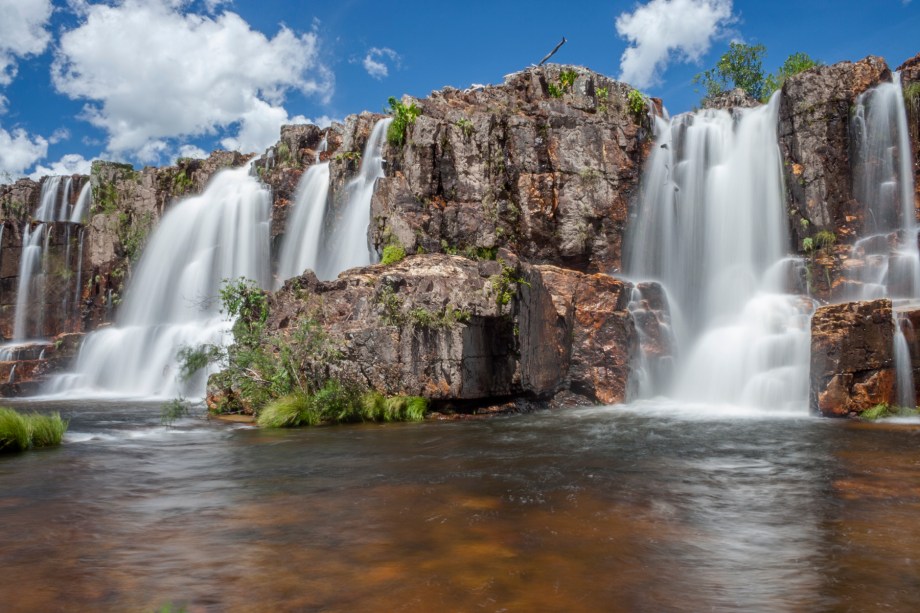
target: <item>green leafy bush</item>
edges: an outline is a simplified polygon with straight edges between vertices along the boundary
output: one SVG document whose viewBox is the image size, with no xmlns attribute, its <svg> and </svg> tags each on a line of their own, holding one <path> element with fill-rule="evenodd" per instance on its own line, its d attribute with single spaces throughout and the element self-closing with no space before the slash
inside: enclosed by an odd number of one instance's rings
<svg viewBox="0 0 920 613">
<path fill-rule="evenodd" d="M 381 264 L 385 265 L 389 265 L 397 263 L 403 260 L 406 255 L 405 249 L 399 244 L 390 244 L 384 247 L 381 260 Z"/>
<path fill-rule="evenodd" d="M 393 97 L 388 98 L 389 108 L 387 112 L 393 116 L 393 120 L 387 130 L 387 140 L 389 144 L 396 147 L 400 147 L 404 144 L 407 128 L 415 122 L 421 111 L 414 102 L 407 105 Z"/>
<path fill-rule="evenodd" d="M 635 89 L 632 89 L 627 96 L 627 102 L 629 111 L 636 121 L 641 121 L 643 117 L 647 114 L 648 108 L 648 102 L 646 97 L 639 91 Z"/>
</svg>

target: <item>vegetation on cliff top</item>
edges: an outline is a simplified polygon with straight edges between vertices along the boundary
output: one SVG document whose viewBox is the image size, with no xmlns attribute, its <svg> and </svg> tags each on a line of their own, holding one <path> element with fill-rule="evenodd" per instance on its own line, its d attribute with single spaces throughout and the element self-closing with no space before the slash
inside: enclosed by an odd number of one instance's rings
<svg viewBox="0 0 920 613">
<path fill-rule="evenodd" d="M 407 105 L 393 97 L 388 98 L 389 109 L 386 111 L 393 116 L 393 120 L 387 130 L 387 140 L 389 144 L 395 147 L 400 147 L 405 143 L 406 132 L 407 128 L 414 123 L 417 118 L 421 113 L 421 109 L 413 102 Z"/>
<path fill-rule="evenodd" d="M 727 52 L 721 56 L 715 67 L 696 75 L 692 81 L 696 84 L 701 85 L 705 91 L 705 100 L 735 88 L 740 88 L 755 99 L 765 102 L 777 90 L 781 88 L 786 79 L 803 71 L 822 64 L 804 53 L 798 52 L 789 56 L 775 74 L 765 75 L 762 64 L 767 48 L 763 45 L 751 45 L 733 42 Z"/>
</svg>

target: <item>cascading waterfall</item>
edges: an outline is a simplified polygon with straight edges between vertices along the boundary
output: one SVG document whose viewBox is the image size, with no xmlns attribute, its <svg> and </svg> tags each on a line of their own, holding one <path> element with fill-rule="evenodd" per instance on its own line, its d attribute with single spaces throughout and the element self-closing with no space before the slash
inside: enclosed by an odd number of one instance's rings
<svg viewBox="0 0 920 613">
<path fill-rule="evenodd" d="M 220 313 L 217 297 L 223 280 L 247 277 L 265 289 L 270 283 L 269 248 L 270 193 L 244 168 L 223 171 L 216 175 L 202 194 L 176 203 L 165 215 L 151 237 L 128 288 L 115 325 L 94 332 L 85 338 L 72 373 L 57 377 L 49 383 L 48 392 L 84 395 L 106 395 L 158 397 L 169 398 L 184 395 L 199 397 L 203 394 L 206 373 L 186 382 L 179 381 L 176 355 L 181 348 L 224 342 L 230 323 Z"/>
<path fill-rule="evenodd" d="M 711 110 L 678 116 L 668 122 L 658 118 L 658 137 L 644 177 L 644 190 L 638 212 L 630 227 L 625 269 L 629 278 L 657 280 L 667 289 L 672 313 L 673 334 L 680 351 L 672 390 L 680 400 L 804 412 L 807 406 L 809 338 L 808 322 L 815 305 L 810 301 L 786 294 L 781 269 L 789 265 L 785 255 L 788 244 L 781 160 L 776 133 L 779 95 L 764 107 L 734 112 Z M 655 393 L 668 389 L 661 383 Z"/>
<path fill-rule="evenodd" d="M 888 296 L 901 301 L 920 297 L 920 255 L 918 251 L 916 213 L 914 209 L 914 192 L 910 142 L 900 77 L 896 72 L 893 82 L 881 84 L 858 96 L 850 129 L 854 153 L 853 190 L 864 211 L 864 236 L 856 242 L 851 252 L 851 259 L 862 264 L 854 270 L 845 298 L 853 300 L 866 300 Z"/>
<path fill-rule="evenodd" d="M 301 274 L 308 269 L 317 271 L 320 263 L 319 258 L 321 246 L 323 225 L 327 207 L 330 177 L 329 162 L 312 165 L 304 174 L 298 186 L 293 213 L 287 223 L 280 250 L 277 273 L 279 286 L 287 279 Z"/>
<path fill-rule="evenodd" d="M 88 180 L 82 188 L 70 218 L 70 222 L 80 224 L 84 223 L 84 219 L 87 214 L 92 203 L 92 193 L 91 184 Z"/>
<path fill-rule="evenodd" d="M 888 296 L 893 300 L 895 330 L 893 351 L 897 381 L 897 401 L 899 405 L 914 407 L 916 403 L 910 353 L 902 327 L 911 323 L 897 311 L 907 309 L 920 298 L 920 252 L 918 242 L 910 141 L 900 75 L 895 73 L 892 83 L 883 83 L 860 95 L 857 100 L 851 127 L 851 136 L 854 146 L 853 191 L 864 210 L 864 230 L 869 234 L 855 243 L 849 257 L 860 266 L 853 266 L 845 297 L 854 300 L 867 300 Z"/>
<path fill-rule="evenodd" d="M 27 223 L 23 231 L 22 248 L 19 271 L 13 333 L 13 343 L 20 343 L 27 340 L 29 331 L 27 327 L 29 312 L 29 302 L 34 275 L 40 268 L 42 256 L 42 240 L 46 224 L 39 224 L 32 228 L 31 224 Z"/>
<path fill-rule="evenodd" d="M 376 181 L 384 175 L 382 152 L 386 139 L 386 132 L 393 118 L 385 118 L 375 124 L 365 147 L 358 175 L 346 185 L 343 210 L 334 212 L 337 216 L 328 235 L 324 248 L 317 263 L 317 276 L 321 279 L 332 279 L 345 270 L 356 267 L 369 265 L 377 260 L 377 253 L 369 244 L 367 231 L 370 223 L 370 205 Z"/>
</svg>

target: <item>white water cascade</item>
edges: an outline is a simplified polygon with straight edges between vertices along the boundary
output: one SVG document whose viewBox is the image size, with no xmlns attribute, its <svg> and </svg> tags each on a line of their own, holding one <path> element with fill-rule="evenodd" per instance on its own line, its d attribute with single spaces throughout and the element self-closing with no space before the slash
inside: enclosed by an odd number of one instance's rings
<svg viewBox="0 0 920 613">
<path fill-rule="evenodd" d="M 852 300 L 867 300 L 887 296 L 902 302 L 920 297 L 920 254 L 918 250 L 916 214 L 914 207 L 914 186 L 907 118 L 899 75 L 895 74 L 893 82 L 882 84 L 858 96 L 851 128 L 851 138 L 854 145 L 853 190 L 864 211 L 864 234 L 851 251 L 851 259 L 863 265 L 853 268 L 852 280 L 845 297 Z"/>
<path fill-rule="evenodd" d="M 70 218 L 70 223 L 84 223 L 84 219 L 88 213 L 92 202 L 92 193 L 90 181 L 87 181 L 82 188 Z"/>
<path fill-rule="evenodd" d="M 658 137 L 644 176 L 644 191 L 636 218 L 631 222 L 626 253 L 626 274 L 633 280 L 656 280 L 666 288 L 671 306 L 673 338 L 678 346 L 674 382 L 659 384 L 656 394 L 671 392 L 682 401 L 805 413 L 807 409 L 809 340 L 809 319 L 815 305 L 809 300 L 787 294 L 784 279 L 790 262 L 785 256 L 788 246 L 781 161 L 776 132 L 779 95 L 764 107 L 734 112 L 711 110 L 677 116 L 669 122 L 658 118 Z"/>
<path fill-rule="evenodd" d="M 281 245 L 277 269 L 278 287 L 285 280 L 301 274 L 308 269 L 317 271 L 319 267 L 323 226 L 327 208 L 330 177 L 329 162 L 312 165 L 304 174 L 298 186 L 293 212 L 287 223 L 284 237 Z"/>
<path fill-rule="evenodd" d="M 128 288 L 115 325 L 92 333 L 84 340 L 73 373 L 58 377 L 49 383 L 48 392 L 83 396 L 106 395 L 172 398 L 181 395 L 200 397 L 203 392 L 205 372 L 192 381 L 179 381 L 176 354 L 182 347 L 224 342 L 230 324 L 219 312 L 218 294 L 223 280 L 245 277 L 266 288 L 269 283 L 269 224 L 271 204 L 270 194 L 244 167 L 218 173 L 203 194 L 176 203 L 169 209 L 150 238 Z"/>
<path fill-rule="evenodd" d="M 316 274 L 321 279 L 333 279 L 341 272 L 350 268 L 369 265 L 377 260 L 377 253 L 369 244 L 367 231 L 370 223 L 370 205 L 376 181 L 384 176 L 382 152 L 386 139 L 386 132 L 393 118 L 385 118 L 375 124 L 364 150 L 358 175 L 346 185 L 344 203 L 341 211 L 333 211 L 336 217 L 333 222 L 317 264 Z"/>
<path fill-rule="evenodd" d="M 29 311 L 29 303 L 34 277 L 39 270 L 42 258 L 42 238 L 46 224 L 39 224 L 32 228 L 31 224 L 27 223 L 23 231 L 22 246 L 18 276 L 18 285 L 14 318 L 13 343 L 21 343 L 29 338 L 27 326 Z"/>
</svg>

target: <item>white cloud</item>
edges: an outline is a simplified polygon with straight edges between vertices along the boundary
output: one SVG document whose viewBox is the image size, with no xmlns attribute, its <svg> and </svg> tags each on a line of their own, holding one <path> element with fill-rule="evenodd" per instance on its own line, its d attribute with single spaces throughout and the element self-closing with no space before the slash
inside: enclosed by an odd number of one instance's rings
<svg viewBox="0 0 920 613">
<path fill-rule="evenodd" d="M 51 0 L 1 0 L 0 5 L 0 85 L 9 85 L 17 73 L 17 58 L 43 53 L 50 40 L 50 35 L 46 28 L 52 12 Z"/>
<path fill-rule="evenodd" d="M 25 170 L 47 155 L 48 141 L 40 136 L 31 136 L 22 128 L 7 131 L 0 126 L 0 176 L 21 176 Z"/>
<path fill-rule="evenodd" d="M 207 159 L 208 153 L 202 149 L 196 146 L 188 144 L 186 144 L 179 147 L 178 154 L 174 160 L 171 161 L 173 165 L 178 158 Z"/>
<path fill-rule="evenodd" d="M 239 123 L 241 132 L 233 139 L 243 148 L 257 141 L 260 127 L 274 122 L 279 115 L 288 116 L 282 105 L 286 94 L 293 89 L 328 100 L 334 84 L 333 74 L 319 61 L 317 32 L 298 34 L 283 26 L 272 39 L 253 29 L 238 15 L 229 11 L 216 16 L 183 12 L 184 0 L 127 0 L 117 5 L 84 5 L 81 26 L 63 33 L 51 72 L 56 89 L 74 99 L 86 99 L 83 118 L 108 132 L 108 147 L 110 154 L 133 154 L 143 161 L 154 161 L 169 148 L 168 139 L 216 133 Z M 215 9 L 224 2 L 210 2 L 210 8 Z"/>
<path fill-rule="evenodd" d="M 279 140 L 281 126 L 287 124 L 309 123 L 308 119 L 301 115 L 289 117 L 287 112 L 283 107 L 270 105 L 262 101 L 258 100 L 251 111 L 246 112 L 240 119 L 240 126 L 237 136 L 223 139 L 221 143 L 224 148 L 244 152 L 260 152 Z"/>
<path fill-rule="evenodd" d="M 616 20 L 616 32 L 631 44 L 622 55 L 620 79 L 640 88 L 647 88 L 660 82 L 660 75 L 671 61 L 695 62 L 708 52 L 712 40 L 723 33 L 724 28 L 735 21 L 732 11 L 732 0 L 652 0 L 646 4 L 638 6 L 632 13 L 621 13 Z"/>
<path fill-rule="evenodd" d="M 370 76 L 376 79 L 381 80 L 389 75 L 389 68 L 386 62 L 381 60 L 388 59 L 399 67 L 402 58 L 393 50 L 387 47 L 382 48 L 372 47 L 362 61 L 362 65 Z"/>
<path fill-rule="evenodd" d="M 82 155 L 74 154 L 66 154 L 59 160 L 50 164 L 49 166 L 39 165 L 29 174 L 29 178 L 38 181 L 42 176 L 82 174 L 86 175 L 90 174 L 92 160 L 85 159 Z"/>
</svg>

